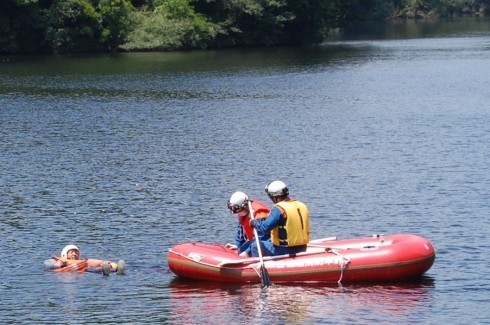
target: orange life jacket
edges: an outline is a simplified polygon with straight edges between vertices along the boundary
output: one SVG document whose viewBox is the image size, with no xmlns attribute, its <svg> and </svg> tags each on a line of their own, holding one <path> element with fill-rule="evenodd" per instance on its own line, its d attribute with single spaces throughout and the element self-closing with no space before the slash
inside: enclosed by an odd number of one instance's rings
<svg viewBox="0 0 490 325">
<path fill-rule="evenodd" d="M 56 272 L 74 272 L 72 271 L 79 272 L 84 272 L 89 265 L 87 260 L 70 260 L 65 258 L 57 257 L 53 257 L 53 260 L 54 259 L 61 262 L 66 266 L 55 269 L 53 270 Z"/>
<path fill-rule="evenodd" d="M 73 272 L 71 271 L 84 272 L 89 267 L 97 267 L 102 266 L 103 260 L 90 259 L 80 260 L 71 260 L 66 258 L 56 257 L 52 258 L 65 264 L 66 262 L 66 266 L 53 270 L 59 272 Z M 117 264 L 109 261 L 110 265 L 112 269 L 117 269 Z"/>
<path fill-rule="evenodd" d="M 252 203 L 252 208 L 254 212 L 254 218 L 259 219 L 265 219 L 269 215 L 270 211 L 269 207 L 262 202 L 253 200 Z M 242 225 L 246 239 L 250 241 L 254 240 L 254 233 L 253 228 L 249 225 L 250 220 L 250 216 L 248 211 L 246 215 L 241 215 L 238 212 L 238 217 L 241 225 Z"/>
</svg>

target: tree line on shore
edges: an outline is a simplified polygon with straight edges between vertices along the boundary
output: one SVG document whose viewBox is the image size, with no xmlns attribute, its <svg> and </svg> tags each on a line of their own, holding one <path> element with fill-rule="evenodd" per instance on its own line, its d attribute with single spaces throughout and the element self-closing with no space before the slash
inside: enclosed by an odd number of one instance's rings
<svg viewBox="0 0 490 325">
<path fill-rule="evenodd" d="M 354 22 L 393 19 L 421 19 L 467 15 L 488 15 L 490 11 L 490 0 L 0 0 L 0 54 L 59 53 L 138 51 L 164 51 L 234 47 L 316 44 L 326 39 L 330 31 L 340 28 Z"/>
</svg>

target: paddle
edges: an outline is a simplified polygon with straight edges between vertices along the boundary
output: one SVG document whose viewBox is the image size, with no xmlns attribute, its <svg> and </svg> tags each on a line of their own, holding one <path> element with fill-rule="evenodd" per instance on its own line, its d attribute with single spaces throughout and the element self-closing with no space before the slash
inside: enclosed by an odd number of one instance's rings
<svg viewBox="0 0 490 325">
<path fill-rule="evenodd" d="M 253 227 L 254 234 L 258 250 L 259 257 L 261 265 L 261 284 L 262 288 L 268 287 L 272 284 L 267 270 L 265 266 L 262 254 L 260 241 L 258 235 L 258 233 L 255 227 Z M 253 221 L 254 218 L 254 213 L 251 202 L 249 199 L 248 204 L 250 216 Z"/>
</svg>

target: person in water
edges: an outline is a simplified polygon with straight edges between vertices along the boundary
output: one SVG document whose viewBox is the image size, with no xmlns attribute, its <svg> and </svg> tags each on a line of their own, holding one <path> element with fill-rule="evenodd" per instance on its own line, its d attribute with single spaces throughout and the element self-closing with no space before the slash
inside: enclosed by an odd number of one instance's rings
<svg viewBox="0 0 490 325">
<path fill-rule="evenodd" d="M 87 261 L 87 266 L 86 271 L 96 273 L 103 273 L 104 275 L 108 275 L 112 272 L 116 272 L 119 276 L 125 273 L 125 260 L 119 260 L 118 264 L 108 261 L 104 261 L 92 259 L 80 259 L 80 251 L 78 247 L 71 244 L 66 246 L 62 249 L 60 257 L 53 257 L 44 261 L 44 266 L 45 270 L 55 270 L 60 269 L 66 267 L 70 265 L 75 265 L 82 261 Z"/>
<path fill-rule="evenodd" d="M 235 245 L 227 244 L 227 247 L 237 250 L 237 254 L 244 257 L 251 256 L 250 245 L 255 239 L 253 228 L 249 225 L 251 220 L 248 202 L 250 201 L 252 206 L 254 218 L 261 219 L 265 218 L 270 213 L 270 209 L 262 202 L 255 200 L 250 200 L 247 194 L 238 190 L 232 194 L 227 204 L 229 209 L 232 214 L 237 214 L 238 220 L 237 231 L 236 229 Z M 269 233 L 265 233 L 263 234 L 259 232 L 259 238 L 262 240 L 267 240 L 271 237 Z"/>
<path fill-rule="evenodd" d="M 309 212 L 307 206 L 301 202 L 290 198 L 288 188 L 284 182 L 280 181 L 272 181 L 265 187 L 265 191 L 275 205 L 266 219 L 262 220 L 255 219 L 250 221 L 250 225 L 262 233 L 266 233 L 270 232 L 271 240 L 261 241 L 261 251 L 264 256 L 269 256 L 289 254 L 293 254 L 306 251 L 307 245 L 310 238 L 310 229 Z M 258 249 L 256 243 L 252 243 L 251 248 L 252 256 L 258 256 Z"/>
</svg>

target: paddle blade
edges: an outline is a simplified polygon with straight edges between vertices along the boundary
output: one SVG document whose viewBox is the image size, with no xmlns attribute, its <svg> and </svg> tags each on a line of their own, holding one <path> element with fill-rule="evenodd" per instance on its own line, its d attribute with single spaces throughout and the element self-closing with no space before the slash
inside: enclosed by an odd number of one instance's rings
<svg viewBox="0 0 490 325">
<path fill-rule="evenodd" d="M 268 272 L 264 265 L 261 268 L 261 284 L 262 288 L 264 288 L 268 287 L 272 285 L 272 283 L 269 276 Z"/>
</svg>

